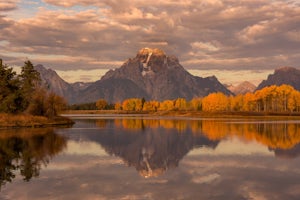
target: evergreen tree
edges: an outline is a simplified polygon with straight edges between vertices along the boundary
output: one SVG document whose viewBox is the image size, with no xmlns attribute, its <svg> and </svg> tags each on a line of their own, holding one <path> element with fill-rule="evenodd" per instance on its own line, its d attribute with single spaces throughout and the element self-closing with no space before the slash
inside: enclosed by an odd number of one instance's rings
<svg viewBox="0 0 300 200">
<path fill-rule="evenodd" d="M 41 82 L 41 80 L 39 72 L 35 70 L 33 65 L 28 59 L 28 62 L 27 60 L 22 68 L 20 76 L 21 86 L 21 92 L 23 96 L 24 99 L 22 107 L 24 111 L 29 105 L 30 101 L 32 98 L 36 89 L 38 88 Z"/>
<path fill-rule="evenodd" d="M 22 98 L 22 97 L 19 90 L 19 83 L 20 83 L 17 77 L 16 78 L 16 74 L 13 70 L 13 69 L 7 66 L 2 64 L 2 59 L 0 59 L 0 112 L 13 113 L 15 113 L 19 111 L 21 106 Z"/>
</svg>

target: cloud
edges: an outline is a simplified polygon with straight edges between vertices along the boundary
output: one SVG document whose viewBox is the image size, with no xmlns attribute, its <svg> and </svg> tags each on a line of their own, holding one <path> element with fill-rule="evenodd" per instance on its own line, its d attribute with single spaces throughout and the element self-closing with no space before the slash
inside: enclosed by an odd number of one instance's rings
<svg viewBox="0 0 300 200">
<path fill-rule="evenodd" d="M 0 1 L 0 11 L 11 11 L 17 9 L 17 3 L 20 1 L 18 0 L 7 0 L 3 1 Z"/>
<path fill-rule="evenodd" d="M 20 60 L 28 58 L 35 63 L 41 63 L 49 67 L 62 70 L 91 69 L 101 68 L 106 69 L 118 67 L 118 65 L 106 63 L 123 63 L 127 58 L 134 57 L 137 51 L 144 46 L 162 48 L 167 54 L 176 55 L 185 67 L 191 69 L 243 69 L 252 70 L 265 68 L 272 69 L 284 65 L 299 67 L 299 57 L 300 44 L 299 34 L 300 6 L 291 1 L 244 0 L 240 1 L 224 0 L 198 1 L 194 0 L 176 1 L 170 0 L 144 1 L 134 0 L 130 1 L 122 0 L 117 1 L 107 0 L 102 1 L 92 0 L 72 0 L 68 1 L 54 0 L 44 0 L 44 4 L 30 17 L 15 20 L 7 17 L 0 17 L 0 39 L 7 42 L 1 45 L 2 49 L 0 56 L 8 59 L 9 64 L 21 64 Z"/>
<path fill-rule="evenodd" d="M 22 181 L 19 175 L 16 179 L 1 188 L 0 198 L 7 199 L 17 199 L 21 197 L 25 199 L 133 199 L 247 199 L 287 199 L 285 198 L 296 199 L 299 195 L 299 159 L 292 162 L 280 162 L 264 156 L 216 156 L 203 155 L 201 156 L 187 156 L 182 160 L 177 168 L 171 169 L 163 175 L 158 177 L 146 179 L 138 175 L 133 166 L 126 166 L 120 163 L 120 158 L 113 156 L 91 156 L 79 152 L 81 151 L 86 152 L 85 146 L 78 145 L 75 156 L 73 153 L 60 155 L 51 160 L 47 167 L 42 166 L 40 175 L 29 182 Z"/>
<path fill-rule="evenodd" d="M 232 138 L 225 140 L 221 141 L 215 149 L 203 148 L 196 149 L 190 152 L 189 151 L 189 155 L 208 155 L 212 156 L 229 155 L 240 155 L 244 156 L 255 155 L 274 156 L 274 153 L 268 150 L 268 148 L 256 142 L 244 142 L 240 140 L 237 138 Z"/>
</svg>

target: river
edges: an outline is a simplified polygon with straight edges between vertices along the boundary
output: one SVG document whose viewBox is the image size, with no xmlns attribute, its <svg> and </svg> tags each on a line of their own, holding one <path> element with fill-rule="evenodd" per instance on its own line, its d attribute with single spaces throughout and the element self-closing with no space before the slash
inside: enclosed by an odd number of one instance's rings
<svg viewBox="0 0 300 200">
<path fill-rule="evenodd" d="M 241 118 L 196 118 L 162 117 L 116 115 L 72 115 L 72 119 L 77 123 L 71 127 L 41 128 L 0 130 L 0 168 L 1 172 L 0 183 L 0 199 L 114 199 L 229 199 L 233 200 L 250 199 L 300 199 L 300 120 L 261 120 Z"/>
</svg>

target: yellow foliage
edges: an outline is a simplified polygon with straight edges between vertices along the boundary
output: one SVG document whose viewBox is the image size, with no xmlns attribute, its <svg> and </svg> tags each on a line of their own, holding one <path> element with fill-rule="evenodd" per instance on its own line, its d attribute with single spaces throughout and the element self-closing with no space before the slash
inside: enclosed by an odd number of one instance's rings
<svg viewBox="0 0 300 200">
<path fill-rule="evenodd" d="M 145 102 L 143 106 L 143 111 L 157 111 L 160 105 L 161 104 L 157 101 L 147 101 L 149 102 Z"/>
<path fill-rule="evenodd" d="M 174 108 L 177 110 L 186 110 L 187 108 L 187 103 L 185 99 L 183 98 L 179 98 L 175 100 L 175 103 Z"/>
<path fill-rule="evenodd" d="M 132 99 L 127 99 L 123 101 L 122 106 L 123 110 L 128 111 L 141 111 L 143 106 L 142 101 L 142 99 L 136 98 L 130 98 Z"/>
<path fill-rule="evenodd" d="M 167 100 L 163 101 L 161 104 L 160 102 L 159 110 L 164 111 L 169 111 L 174 110 L 175 106 L 174 108 L 174 101 L 172 100 Z"/>
<path fill-rule="evenodd" d="M 211 112 L 220 111 L 225 111 L 228 109 L 229 101 L 228 97 L 222 93 L 220 92 L 216 93 L 212 93 L 207 96 L 203 98 L 202 103 L 202 110 L 205 111 Z"/>
<path fill-rule="evenodd" d="M 122 104 L 119 102 L 115 103 L 115 107 L 114 105 L 115 110 L 122 110 Z"/>
<path fill-rule="evenodd" d="M 108 104 L 106 100 L 104 99 L 99 99 L 96 103 L 96 107 L 100 110 L 104 110 L 107 106 Z"/>
<path fill-rule="evenodd" d="M 231 96 L 227 96 L 220 92 L 212 93 L 205 97 L 201 98 L 194 98 L 188 102 L 183 98 L 179 98 L 175 100 L 165 100 L 162 102 L 154 101 L 149 101 L 143 102 L 143 100 L 136 98 L 128 99 L 124 100 L 122 104 L 116 103 L 115 108 L 117 110 L 122 109 L 128 111 L 158 111 L 189 110 L 194 111 L 217 112 L 229 111 L 236 112 L 244 111 L 247 112 L 289 112 L 300 111 L 300 92 L 294 89 L 292 86 L 286 85 L 277 86 L 273 85 L 273 86 L 266 87 L 253 93 L 247 93 L 243 95 Z"/>
<path fill-rule="evenodd" d="M 202 98 L 193 98 L 190 102 L 190 106 L 191 110 L 200 111 L 202 108 Z"/>
</svg>

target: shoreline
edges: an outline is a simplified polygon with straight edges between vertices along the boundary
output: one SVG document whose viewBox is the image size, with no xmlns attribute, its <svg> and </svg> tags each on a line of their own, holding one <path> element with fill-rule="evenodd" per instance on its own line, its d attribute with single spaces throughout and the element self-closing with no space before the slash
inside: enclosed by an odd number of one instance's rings
<svg viewBox="0 0 300 200">
<path fill-rule="evenodd" d="M 102 117 L 100 118 L 123 117 L 131 117 L 136 118 L 140 117 L 143 118 L 148 117 L 152 118 L 159 117 L 157 118 L 164 117 L 187 118 L 192 118 L 196 119 L 205 118 L 213 118 L 217 119 L 224 118 L 237 118 L 251 120 L 255 120 L 259 119 L 264 120 L 300 120 L 300 113 L 270 113 L 264 112 L 266 113 L 258 112 L 213 112 L 191 111 L 168 111 L 146 112 L 136 112 L 109 110 L 70 110 L 65 112 L 61 113 L 63 116 L 71 118 L 79 118 L 83 117 L 92 118 Z"/>
<path fill-rule="evenodd" d="M 300 118 L 300 112 L 245 112 L 247 111 L 241 112 L 231 112 L 233 111 L 227 112 L 214 112 L 192 111 L 158 111 L 154 112 L 146 111 L 135 111 L 113 110 L 69 110 L 64 112 L 60 114 L 66 115 L 70 115 L 91 114 L 101 114 L 106 115 L 113 114 L 120 115 L 140 115 L 161 116 L 179 116 L 200 117 L 205 117 L 210 116 L 214 117 L 221 116 L 243 116 L 247 117 L 268 116 L 299 116 Z"/>
<path fill-rule="evenodd" d="M 23 114 L 16 114 L 18 115 L 1 113 L 0 116 L 0 129 L 13 128 L 38 128 L 45 127 L 60 126 L 64 126 L 73 125 L 74 121 L 69 118 L 62 116 L 57 116 L 51 119 L 43 116 L 35 116 Z"/>
<path fill-rule="evenodd" d="M 234 117 L 236 118 L 259 119 L 283 119 L 281 118 L 290 119 L 300 119 L 300 113 L 298 112 L 291 113 L 287 112 L 274 113 L 266 112 L 213 112 L 191 111 L 168 111 L 146 112 L 142 111 L 140 112 L 134 111 L 112 110 L 69 110 L 64 112 L 60 113 L 60 116 L 57 116 L 51 119 L 43 116 L 35 116 L 23 114 L 19 114 L 15 115 L 11 114 L 0 114 L 0 129 L 13 128 L 39 128 L 44 127 L 67 126 L 72 126 L 75 122 L 70 118 L 79 117 L 83 115 L 101 115 L 101 117 L 107 117 L 111 116 L 122 117 L 171 117 L 194 118 L 230 118 Z"/>
</svg>

